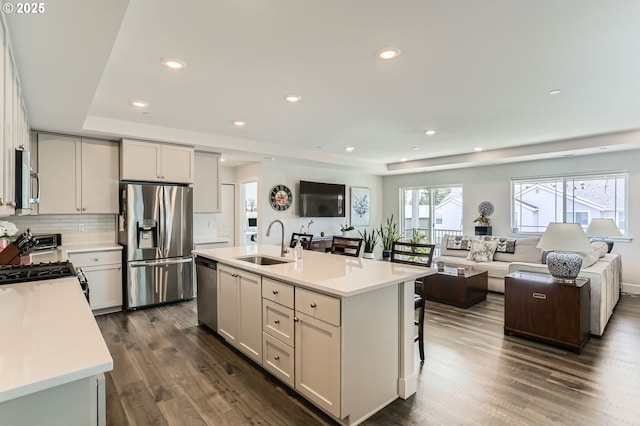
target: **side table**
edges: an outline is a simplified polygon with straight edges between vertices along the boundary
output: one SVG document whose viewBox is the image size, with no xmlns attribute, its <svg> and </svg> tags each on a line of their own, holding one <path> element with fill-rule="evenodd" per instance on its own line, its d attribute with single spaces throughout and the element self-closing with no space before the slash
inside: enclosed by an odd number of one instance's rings
<svg viewBox="0 0 640 426">
<path fill-rule="evenodd" d="M 505 276 L 504 311 L 504 335 L 512 334 L 530 338 L 563 347 L 579 354 L 590 335 L 590 280 L 583 278 L 577 278 L 575 284 L 566 284 L 555 281 L 551 275 L 547 274 L 528 272 L 515 272 Z"/>
</svg>

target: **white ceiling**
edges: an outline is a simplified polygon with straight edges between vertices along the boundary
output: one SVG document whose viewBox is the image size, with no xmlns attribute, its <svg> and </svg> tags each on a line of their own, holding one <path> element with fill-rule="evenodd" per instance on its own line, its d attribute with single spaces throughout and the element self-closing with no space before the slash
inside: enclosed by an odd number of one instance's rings
<svg viewBox="0 0 640 426">
<path fill-rule="evenodd" d="M 93 136 L 128 137 L 193 144 L 221 152 L 232 161 L 260 161 L 267 157 L 303 164 L 357 168 L 380 175 L 551 156 L 589 154 L 606 148 L 616 150 L 639 147 L 640 61 L 640 0 L 421 0 L 236 0 L 232 1 L 180 0 L 58 0 L 45 3 L 46 11 L 40 15 L 5 14 L 31 125 L 34 129 Z M 379 48 L 392 45 L 403 51 L 397 59 L 385 63 L 374 56 Z M 169 71 L 159 64 L 164 57 L 180 58 L 189 65 L 183 71 Z M 147 115 L 129 105 L 132 99 L 148 100 Z M 291 93 L 303 96 L 300 104 L 289 104 L 282 98 Z M 233 127 L 232 120 L 247 120 L 245 128 Z M 434 128 L 439 133 L 427 137 L 423 131 Z M 343 150 L 346 146 L 356 147 L 350 155 Z M 561 89 L 560 95 L 549 95 L 551 89 Z"/>
</svg>

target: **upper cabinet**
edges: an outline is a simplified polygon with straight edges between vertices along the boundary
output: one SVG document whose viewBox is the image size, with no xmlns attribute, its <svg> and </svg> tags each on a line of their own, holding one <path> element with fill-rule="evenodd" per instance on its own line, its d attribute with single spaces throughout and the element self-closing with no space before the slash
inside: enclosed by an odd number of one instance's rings
<svg viewBox="0 0 640 426">
<path fill-rule="evenodd" d="M 4 20 L 0 18 L 0 78 L 0 212 L 0 216 L 9 216 L 15 214 L 16 199 L 15 188 L 15 152 L 17 148 L 29 150 L 29 129 L 26 111 L 21 92 L 17 74 L 15 69 L 12 55 L 4 25 Z"/>
<path fill-rule="evenodd" d="M 220 212 L 219 169 L 219 163 L 220 155 L 215 153 L 203 152 L 197 151 L 195 154 L 195 176 L 193 188 L 193 209 L 194 213 L 215 213 Z"/>
<path fill-rule="evenodd" d="M 103 141 L 66 136 L 38 134 L 38 167 L 41 184 L 41 192 L 39 208 L 39 214 L 71 214 L 86 213 L 97 214 L 118 212 L 118 187 L 119 171 L 118 166 L 119 148 L 116 142 Z"/>
<path fill-rule="evenodd" d="M 121 145 L 121 179 L 126 180 L 171 183 L 194 183 L 194 149 L 191 147 L 131 140 L 123 139 Z"/>
</svg>

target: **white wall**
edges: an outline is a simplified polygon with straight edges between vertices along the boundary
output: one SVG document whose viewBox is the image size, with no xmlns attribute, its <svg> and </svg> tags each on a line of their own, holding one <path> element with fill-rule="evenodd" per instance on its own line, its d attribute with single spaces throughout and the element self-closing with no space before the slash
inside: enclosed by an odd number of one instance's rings
<svg viewBox="0 0 640 426">
<path fill-rule="evenodd" d="M 509 235 L 511 210 L 510 179 L 514 177 L 530 177 L 534 176 L 626 170 L 629 174 L 628 189 L 629 200 L 627 209 L 628 235 L 633 239 L 629 242 L 616 242 L 613 252 L 622 255 L 624 291 L 640 292 L 640 262 L 634 261 L 640 254 L 640 240 L 634 237 L 640 233 L 640 198 L 637 194 L 640 186 L 640 150 L 634 150 L 577 157 L 523 162 L 482 167 L 473 167 L 451 170 L 387 176 L 383 180 L 383 212 L 385 216 L 390 214 L 399 215 L 399 189 L 405 187 L 448 185 L 463 185 L 463 233 L 474 234 L 473 219 L 478 216 L 477 205 L 484 200 L 494 203 L 495 211 L 492 218 L 493 235 Z"/>
<path fill-rule="evenodd" d="M 259 205 L 258 210 L 258 241 L 262 244 L 279 244 L 281 232 L 278 224 L 274 226 L 270 238 L 265 235 L 268 225 L 272 220 L 279 219 L 285 223 L 285 240 L 288 245 L 292 232 L 299 232 L 302 225 L 306 232 L 309 221 L 314 220 L 308 231 L 318 238 L 323 231 L 327 237 L 339 233 L 341 225 L 350 222 L 349 212 L 345 218 L 298 218 L 299 180 L 305 180 L 330 183 L 346 184 L 346 208 L 350 211 L 350 187 L 368 187 L 371 191 L 371 225 L 367 227 L 360 227 L 351 233 L 356 237 L 358 229 L 376 228 L 384 221 L 381 209 L 382 203 L 382 177 L 356 172 L 338 169 L 329 169 L 306 167 L 283 163 L 278 160 L 238 167 L 236 171 L 236 179 L 238 183 L 250 178 L 258 177 L 259 181 L 258 188 Z M 283 212 L 276 211 L 269 204 L 269 192 L 273 186 L 281 183 L 289 187 L 293 195 L 293 202 L 291 207 Z"/>
</svg>

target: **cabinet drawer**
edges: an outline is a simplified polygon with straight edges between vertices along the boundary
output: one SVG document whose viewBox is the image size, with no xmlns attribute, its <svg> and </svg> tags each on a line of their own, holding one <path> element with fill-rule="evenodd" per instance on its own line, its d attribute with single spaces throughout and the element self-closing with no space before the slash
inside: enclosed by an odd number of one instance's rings
<svg viewBox="0 0 640 426">
<path fill-rule="evenodd" d="M 262 285 L 262 297 L 268 299 L 292 309 L 294 308 L 294 290 L 293 286 L 267 278 L 263 278 Z"/>
<path fill-rule="evenodd" d="M 97 265 L 116 264 L 122 264 L 122 255 L 120 250 L 110 250 L 108 251 L 95 251 L 91 252 L 69 253 L 68 255 L 70 260 L 75 267 L 81 267 Z"/>
<path fill-rule="evenodd" d="M 292 388 L 294 387 L 294 349 L 283 343 L 277 339 L 266 333 L 263 333 L 263 367 Z"/>
<path fill-rule="evenodd" d="M 292 309 L 280 305 L 269 300 L 263 299 L 263 331 L 282 341 L 290 346 L 294 346 L 294 320 L 293 322 L 294 313 Z"/>
<path fill-rule="evenodd" d="M 337 326 L 340 326 L 340 300 L 336 298 L 300 288 L 295 288 L 295 310 Z"/>
</svg>

